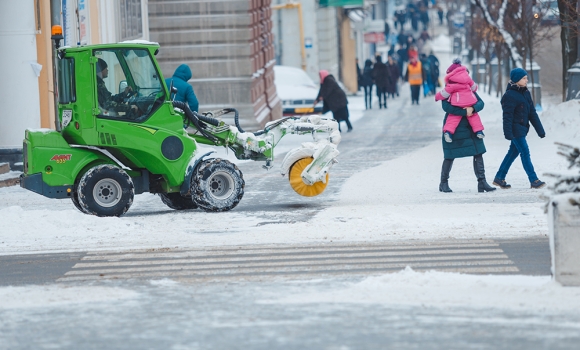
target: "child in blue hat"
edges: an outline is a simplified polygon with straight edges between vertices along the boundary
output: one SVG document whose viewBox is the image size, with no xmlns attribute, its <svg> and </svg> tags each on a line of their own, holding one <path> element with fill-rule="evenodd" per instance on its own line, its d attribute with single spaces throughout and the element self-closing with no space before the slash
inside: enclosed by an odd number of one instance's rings
<svg viewBox="0 0 580 350">
<path fill-rule="evenodd" d="M 539 180 L 536 174 L 532 163 L 529 149 L 526 138 L 531 124 L 540 138 L 545 138 L 545 133 L 542 124 L 537 113 L 530 93 L 527 87 L 528 80 L 527 73 L 523 68 L 514 68 L 510 73 L 510 79 L 506 91 L 502 97 L 501 102 L 503 113 L 503 129 L 505 138 L 510 141 L 510 146 L 507 153 L 502 162 L 493 182 L 493 184 L 503 189 L 508 189 L 512 187 L 505 180 L 510 167 L 515 159 L 519 156 L 528 177 L 532 189 L 538 189 L 545 186 L 545 182 Z"/>
</svg>

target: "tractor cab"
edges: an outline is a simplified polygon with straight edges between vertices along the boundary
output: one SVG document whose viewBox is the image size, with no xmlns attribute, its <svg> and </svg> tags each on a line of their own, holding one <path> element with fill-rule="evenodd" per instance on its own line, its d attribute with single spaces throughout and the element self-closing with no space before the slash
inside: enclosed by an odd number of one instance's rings
<svg viewBox="0 0 580 350">
<path fill-rule="evenodd" d="M 118 44 L 73 48 L 60 48 L 57 62 L 59 95 L 58 100 L 58 111 L 63 137 L 72 143 L 92 145 L 101 145 L 99 137 L 95 139 L 88 129 L 94 129 L 99 120 L 109 120 L 121 122 L 144 123 L 155 114 L 164 102 L 168 102 L 166 91 L 162 76 L 153 57 L 158 48 L 156 44 L 142 44 L 128 43 L 126 47 Z M 176 116 L 175 120 L 180 121 L 180 117 Z"/>
</svg>

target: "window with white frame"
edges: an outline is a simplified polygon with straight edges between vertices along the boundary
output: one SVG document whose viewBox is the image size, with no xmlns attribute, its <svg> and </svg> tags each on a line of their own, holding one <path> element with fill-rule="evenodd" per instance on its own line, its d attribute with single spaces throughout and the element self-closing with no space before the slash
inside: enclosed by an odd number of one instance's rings
<svg viewBox="0 0 580 350">
<path fill-rule="evenodd" d="M 121 41 L 136 39 L 143 37 L 142 10 L 142 0 L 120 0 L 119 3 L 120 8 L 119 17 L 120 22 L 119 25 L 120 30 L 119 33 Z"/>
</svg>

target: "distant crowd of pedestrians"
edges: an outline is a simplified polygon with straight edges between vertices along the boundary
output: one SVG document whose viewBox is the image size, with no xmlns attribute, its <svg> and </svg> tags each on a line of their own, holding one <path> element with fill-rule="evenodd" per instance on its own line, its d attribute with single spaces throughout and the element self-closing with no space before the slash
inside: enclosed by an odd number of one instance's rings
<svg viewBox="0 0 580 350">
<path fill-rule="evenodd" d="M 409 82 L 413 104 L 419 104 L 419 97 L 423 87 L 423 96 L 434 95 L 437 88 L 441 86 L 439 66 L 439 61 L 429 44 L 431 38 L 427 30 L 429 24 L 428 7 L 428 1 L 420 1 L 416 3 L 411 2 L 405 9 L 401 9 L 395 12 L 395 29 L 399 33 L 392 33 L 387 24 L 384 28 L 388 43 L 390 37 L 394 35 L 384 63 L 382 54 L 377 53 L 374 59 L 367 59 L 361 69 L 357 60 L 357 67 L 359 89 L 364 91 L 366 108 L 371 110 L 373 86 L 375 88 L 379 109 L 387 108 L 387 97 L 394 98 L 399 96 L 399 81 Z M 439 6 L 437 10 L 440 17 L 440 25 L 443 21 L 443 11 Z M 407 19 L 411 21 L 411 30 L 406 30 Z M 418 23 L 422 23 L 423 27 L 420 32 Z"/>
</svg>

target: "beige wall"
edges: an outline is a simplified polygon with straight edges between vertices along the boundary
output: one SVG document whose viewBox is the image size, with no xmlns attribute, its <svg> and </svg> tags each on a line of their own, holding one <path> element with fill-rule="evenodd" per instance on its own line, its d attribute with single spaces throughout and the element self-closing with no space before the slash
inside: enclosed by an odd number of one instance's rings
<svg viewBox="0 0 580 350">
<path fill-rule="evenodd" d="M 35 5 L 35 12 L 39 10 L 39 13 L 35 13 L 35 18 L 41 22 L 36 24 L 40 26 L 40 28 L 36 35 L 37 61 L 43 67 L 38 78 L 39 93 L 41 126 L 43 128 L 55 128 L 54 117 L 55 113 L 54 108 L 53 80 L 52 69 L 52 59 L 51 28 L 50 2 L 46 1 L 39 1 L 38 2 L 38 9 Z"/>
<path fill-rule="evenodd" d="M 89 12 L 90 34 L 90 44 L 101 44 L 102 42 L 100 38 L 99 25 L 99 7 L 97 1 L 89 1 Z"/>
<path fill-rule="evenodd" d="M 342 16 L 340 25 L 341 35 L 341 54 L 342 58 L 341 63 L 341 69 L 342 81 L 345 86 L 350 92 L 355 93 L 357 90 L 356 55 L 356 41 L 352 34 L 350 19 L 346 16 Z"/>
</svg>

